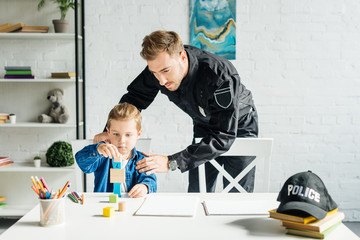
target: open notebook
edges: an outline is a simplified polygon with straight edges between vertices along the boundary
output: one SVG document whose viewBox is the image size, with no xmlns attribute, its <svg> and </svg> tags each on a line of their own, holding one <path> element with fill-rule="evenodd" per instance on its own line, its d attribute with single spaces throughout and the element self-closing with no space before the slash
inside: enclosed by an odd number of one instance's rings
<svg viewBox="0 0 360 240">
<path fill-rule="evenodd" d="M 206 214 L 207 215 L 269 215 L 268 210 L 278 207 L 279 203 L 272 201 L 263 201 L 259 200 L 255 201 L 246 201 L 224 200 L 205 200 L 203 204 Z"/>
<path fill-rule="evenodd" d="M 167 196 L 149 195 L 141 206 L 139 210 L 134 215 L 141 216 L 167 216 L 190 217 L 194 217 L 196 213 L 197 208 L 199 204 L 199 197 L 183 196 Z"/>
</svg>

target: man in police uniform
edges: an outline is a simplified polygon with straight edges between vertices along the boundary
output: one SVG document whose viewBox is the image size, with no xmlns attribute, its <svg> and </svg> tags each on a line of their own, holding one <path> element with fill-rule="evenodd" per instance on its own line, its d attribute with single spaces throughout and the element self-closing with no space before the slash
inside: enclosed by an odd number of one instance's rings
<svg viewBox="0 0 360 240">
<path fill-rule="evenodd" d="M 194 138 L 202 138 L 201 142 L 191 144 L 185 149 L 169 156 L 157 155 L 152 154 L 138 162 L 137 169 L 148 174 L 159 172 L 165 172 L 179 168 L 182 172 L 189 171 L 189 192 L 198 192 L 199 188 L 197 167 L 201 164 L 206 163 L 205 167 L 207 182 L 207 191 L 211 193 L 215 190 L 217 171 L 212 165 L 206 162 L 214 158 L 235 178 L 255 157 L 233 156 L 219 156 L 229 150 L 236 137 L 258 137 L 258 125 L 257 114 L 251 92 L 242 85 L 238 74 L 234 66 L 227 60 L 192 46 L 184 46 L 177 33 L 169 31 L 155 31 L 143 39 L 141 56 L 147 61 L 147 66 L 133 82 L 127 88 L 128 92 L 121 98 L 120 102 L 127 102 L 133 104 L 140 110 L 145 109 L 151 104 L 159 91 L 166 96 L 193 119 L 194 129 Z M 252 192 L 254 185 L 255 169 L 253 168 L 240 182 L 246 191 Z M 95 135 L 94 142 L 98 142 L 107 139 L 107 132 Z M 229 182 L 224 178 L 224 188 Z M 231 191 L 238 191 L 234 187 Z"/>
</svg>

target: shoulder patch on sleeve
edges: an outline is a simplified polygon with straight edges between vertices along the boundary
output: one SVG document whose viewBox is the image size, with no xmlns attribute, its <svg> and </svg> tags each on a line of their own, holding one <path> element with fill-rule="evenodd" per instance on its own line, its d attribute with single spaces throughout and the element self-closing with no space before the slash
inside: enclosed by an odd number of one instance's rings
<svg viewBox="0 0 360 240">
<path fill-rule="evenodd" d="M 225 84 L 222 86 L 214 92 L 214 94 L 215 100 L 218 106 L 225 109 L 227 108 L 231 105 L 232 101 L 232 96 L 230 86 L 227 84 Z"/>
</svg>

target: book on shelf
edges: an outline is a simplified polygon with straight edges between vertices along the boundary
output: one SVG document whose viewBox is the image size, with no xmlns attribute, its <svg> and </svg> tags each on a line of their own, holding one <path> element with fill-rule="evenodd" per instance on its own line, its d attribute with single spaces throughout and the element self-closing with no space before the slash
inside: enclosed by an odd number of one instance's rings
<svg viewBox="0 0 360 240">
<path fill-rule="evenodd" d="M 282 224 L 284 227 L 301 230 L 305 230 L 317 232 L 322 232 L 334 225 L 340 222 L 344 219 L 345 216 L 343 212 L 336 212 L 326 216 L 324 219 L 318 220 L 308 224 L 304 224 L 292 222 L 283 221 Z"/>
<path fill-rule="evenodd" d="M 0 202 L 0 208 L 4 207 L 8 205 L 9 204 Z"/>
<path fill-rule="evenodd" d="M 4 23 L 6 24 L 1 24 L 0 27 L 0 32 L 3 28 L 4 29 L 8 27 L 12 25 L 9 23 Z"/>
<path fill-rule="evenodd" d="M 74 78 L 76 77 L 76 73 L 74 72 L 53 72 L 55 73 L 51 73 L 51 77 L 54 78 Z"/>
<path fill-rule="evenodd" d="M 9 118 L 9 113 L 0 113 L 0 120 L 8 120 Z"/>
<path fill-rule="evenodd" d="M 0 157 L 0 167 L 10 166 L 13 162 L 14 163 L 9 157 Z"/>
<path fill-rule="evenodd" d="M 320 232 L 310 231 L 297 229 L 287 228 L 287 234 L 302 236 L 304 236 L 314 238 L 323 239 L 327 237 L 333 230 L 341 224 L 341 222 L 338 222 L 322 232 Z"/>
<path fill-rule="evenodd" d="M 10 158 L 8 157 L 0 157 L 0 162 L 10 160 Z"/>
<path fill-rule="evenodd" d="M 6 75 L 32 75 L 32 71 L 30 70 L 7 70 L 6 73 Z"/>
<path fill-rule="evenodd" d="M 16 32 L 23 33 L 47 33 L 49 29 L 49 27 L 47 26 L 23 26 L 22 28 L 16 31 Z"/>
<path fill-rule="evenodd" d="M 6 26 L 0 29 L 0 33 L 6 33 L 16 31 L 20 29 L 24 26 L 25 26 L 24 24 L 20 22 L 20 23 L 15 24 L 11 25 L 11 24 L 8 26 Z"/>
<path fill-rule="evenodd" d="M 0 167 L 4 167 L 9 166 L 14 163 L 11 159 L 10 161 L 0 163 Z"/>
<path fill-rule="evenodd" d="M 7 71 L 31 71 L 31 66 L 6 66 L 3 68 Z"/>
<path fill-rule="evenodd" d="M 0 157 L 0 164 L 6 164 L 13 163 L 13 161 L 8 157 Z"/>
<path fill-rule="evenodd" d="M 7 113 L 0 113 L 0 124 L 6 123 L 6 120 L 10 119 L 9 118 L 9 114 Z"/>
<path fill-rule="evenodd" d="M 33 79 L 36 77 L 33 75 L 4 75 L 4 79 Z"/>
</svg>

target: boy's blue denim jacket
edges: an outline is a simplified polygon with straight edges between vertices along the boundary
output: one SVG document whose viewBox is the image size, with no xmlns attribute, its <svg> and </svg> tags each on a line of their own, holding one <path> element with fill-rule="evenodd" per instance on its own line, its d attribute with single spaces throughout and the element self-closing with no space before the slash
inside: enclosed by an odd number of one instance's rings
<svg viewBox="0 0 360 240">
<path fill-rule="evenodd" d="M 89 145 L 85 147 L 81 150 L 77 152 L 75 156 L 77 164 L 84 173 L 90 173 L 94 172 L 95 179 L 94 182 L 94 192 L 113 192 L 113 185 L 110 181 L 110 168 L 113 168 L 113 159 L 108 158 L 98 153 L 97 149 L 98 145 L 105 142 L 100 142 L 100 143 Z M 126 185 L 129 192 L 133 186 L 141 183 L 147 185 L 148 189 L 148 193 L 152 193 L 157 191 L 157 187 L 156 178 L 155 174 L 147 175 L 145 173 L 139 173 L 138 170 L 135 170 L 136 162 L 144 158 L 141 152 L 138 151 L 134 148 L 132 152 L 133 154 L 132 158 L 128 162 L 125 169 L 126 179 Z"/>
</svg>

